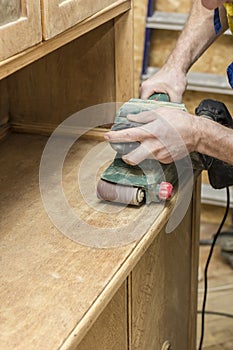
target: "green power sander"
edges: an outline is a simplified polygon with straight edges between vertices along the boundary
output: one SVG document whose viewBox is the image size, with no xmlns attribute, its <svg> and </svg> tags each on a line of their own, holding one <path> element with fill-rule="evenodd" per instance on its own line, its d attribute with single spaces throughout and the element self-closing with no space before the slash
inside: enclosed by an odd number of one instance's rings
<svg viewBox="0 0 233 350">
<path fill-rule="evenodd" d="M 154 159 L 146 159 L 139 164 L 134 166 L 127 164 L 122 160 L 122 156 L 130 152 L 139 146 L 139 142 L 111 143 L 111 147 L 117 152 L 115 158 L 109 167 L 102 174 L 97 186 L 97 197 L 102 200 L 139 206 L 144 203 L 158 202 L 170 199 L 172 197 L 173 189 L 178 180 L 177 167 L 175 163 L 163 164 Z M 140 113 L 144 111 L 156 110 L 160 106 L 186 111 L 185 105 L 180 103 L 175 103 L 169 102 L 169 97 L 165 94 L 154 94 L 148 100 L 136 99 L 131 99 L 126 103 L 123 104 L 116 114 L 115 120 L 111 130 L 116 131 L 129 128 L 141 126 L 142 124 L 129 121 L 126 115 Z M 206 169 L 208 172 L 211 185 L 215 188 L 222 188 L 233 184 L 233 167 L 219 160 L 195 152 L 190 155 L 192 167 L 200 171 Z M 203 116 L 228 127 L 233 128 L 233 124 L 232 119 L 225 105 L 221 102 L 210 100 L 205 100 L 200 103 L 196 110 L 196 115 Z M 179 177 L 181 170 L 184 174 L 188 169 L 182 166 L 179 169 Z"/>
</svg>

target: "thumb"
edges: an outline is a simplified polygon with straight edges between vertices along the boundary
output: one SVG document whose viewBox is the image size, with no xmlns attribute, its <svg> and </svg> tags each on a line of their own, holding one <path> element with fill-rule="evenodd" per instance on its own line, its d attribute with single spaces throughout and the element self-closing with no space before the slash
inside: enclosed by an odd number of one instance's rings
<svg viewBox="0 0 233 350">
<path fill-rule="evenodd" d="M 149 87 L 150 88 L 141 88 L 140 93 L 140 98 L 145 100 L 149 98 L 149 97 L 155 93 L 154 89 Z"/>
<path fill-rule="evenodd" d="M 157 119 L 158 117 L 158 116 L 155 110 L 150 110 L 152 111 L 146 111 L 136 114 L 129 114 L 128 113 L 127 118 L 129 121 L 133 121 L 138 123 L 145 124 L 153 121 Z"/>
</svg>

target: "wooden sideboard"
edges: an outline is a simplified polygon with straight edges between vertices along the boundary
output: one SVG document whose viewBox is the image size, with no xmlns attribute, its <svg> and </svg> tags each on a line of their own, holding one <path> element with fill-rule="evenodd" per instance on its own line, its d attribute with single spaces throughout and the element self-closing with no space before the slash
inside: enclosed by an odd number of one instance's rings
<svg viewBox="0 0 233 350">
<path fill-rule="evenodd" d="M 80 244 L 63 235 L 48 217 L 41 198 L 39 183 L 39 171 L 42 152 L 52 131 L 69 116 L 76 112 L 93 105 L 115 101 L 124 102 L 133 96 L 133 17 L 131 1 L 104 1 L 105 6 L 87 15 L 85 19 L 79 20 L 69 28 L 65 27 L 61 33 L 53 36 L 4 59 L 0 63 L 0 126 L 1 198 L 0 244 L 1 254 L 1 304 L 0 341 L 2 349 L 85 350 L 166 350 L 170 349 L 195 350 L 199 213 L 199 182 L 195 187 L 190 207 L 180 225 L 170 234 L 165 234 L 165 228 L 175 202 L 176 196 L 164 207 L 158 204 L 140 208 L 125 207 L 117 214 L 105 216 L 87 205 L 79 194 L 77 186 L 77 170 L 89 151 L 103 139 L 104 128 L 95 129 L 74 144 L 64 166 L 64 186 L 69 204 L 91 225 L 120 224 L 125 221 L 137 224 L 134 216 L 142 211 L 152 210 L 152 224 L 144 229 L 139 238 L 119 247 L 99 248 Z M 43 1 L 44 6 L 52 6 L 55 1 Z M 37 2 L 28 2 L 28 16 L 33 15 L 29 6 Z M 88 229 L 81 234 L 89 234 Z M 87 168 L 87 185 L 89 180 Z"/>
</svg>

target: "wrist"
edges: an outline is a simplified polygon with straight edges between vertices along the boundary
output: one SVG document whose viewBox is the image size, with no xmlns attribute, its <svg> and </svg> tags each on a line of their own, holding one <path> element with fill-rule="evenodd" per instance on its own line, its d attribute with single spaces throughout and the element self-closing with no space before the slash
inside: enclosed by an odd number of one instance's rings
<svg viewBox="0 0 233 350">
<path fill-rule="evenodd" d="M 197 151 L 195 152 L 203 153 L 203 151 L 205 147 L 203 143 L 203 142 L 205 139 L 204 135 L 205 127 L 205 118 L 193 115 L 191 115 L 192 125 L 192 138 L 193 150 L 191 151 Z"/>
</svg>

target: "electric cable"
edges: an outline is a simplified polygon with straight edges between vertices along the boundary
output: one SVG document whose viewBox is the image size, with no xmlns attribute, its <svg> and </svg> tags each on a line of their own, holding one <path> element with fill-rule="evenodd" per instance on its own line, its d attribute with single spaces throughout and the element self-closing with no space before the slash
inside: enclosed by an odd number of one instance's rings
<svg viewBox="0 0 233 350">
<path fill-rule="evenodd" d="M 216 233 L 213 238 L 213 241 L 211 245 L 208 257 L 206 263 L 204 271 L 204 291 L 202 308 L 201 315 L 201 334 L 200 339 L 199 346 L 198 350 L 201 350 L 202 348 L 203 341 L 204 337 L 204 333 L 205 329 L 204 330 L 205 318 L 205 309 L 207 297 L 208 285 L 208 269 L 209 265 L 217 239 L 219 235 L 226 220 L 229 211 L 230 203 L 230 194 L 229 189 L 230 188 L 226 187 L 227 199 L 226 209 L 222 220 Z"/>
<path fill-rule="evenodd" d="M 205 314 L 214 315 L 216 315 L 226 317 L 233 318 L 233 314 L 226 313 L 224 312 L 212 311 L 208 310 L 208 312 L 206 309 Z M 202 314 L 202 310 L 200 310 L 196 312 L 199 314 Z"/>
<path fill-rule="evenodd" d="M 213 288 L 208 288 L 208 293 L 211 292 L 215 292 L 224 291 L 228 290 L 233 289 L 233 284 L 227 284 L 227 285 L 212 287 Z M 202 289 L 198 289 L 198 293 L 202 293 L 206 290 Z"/>
</svg>

